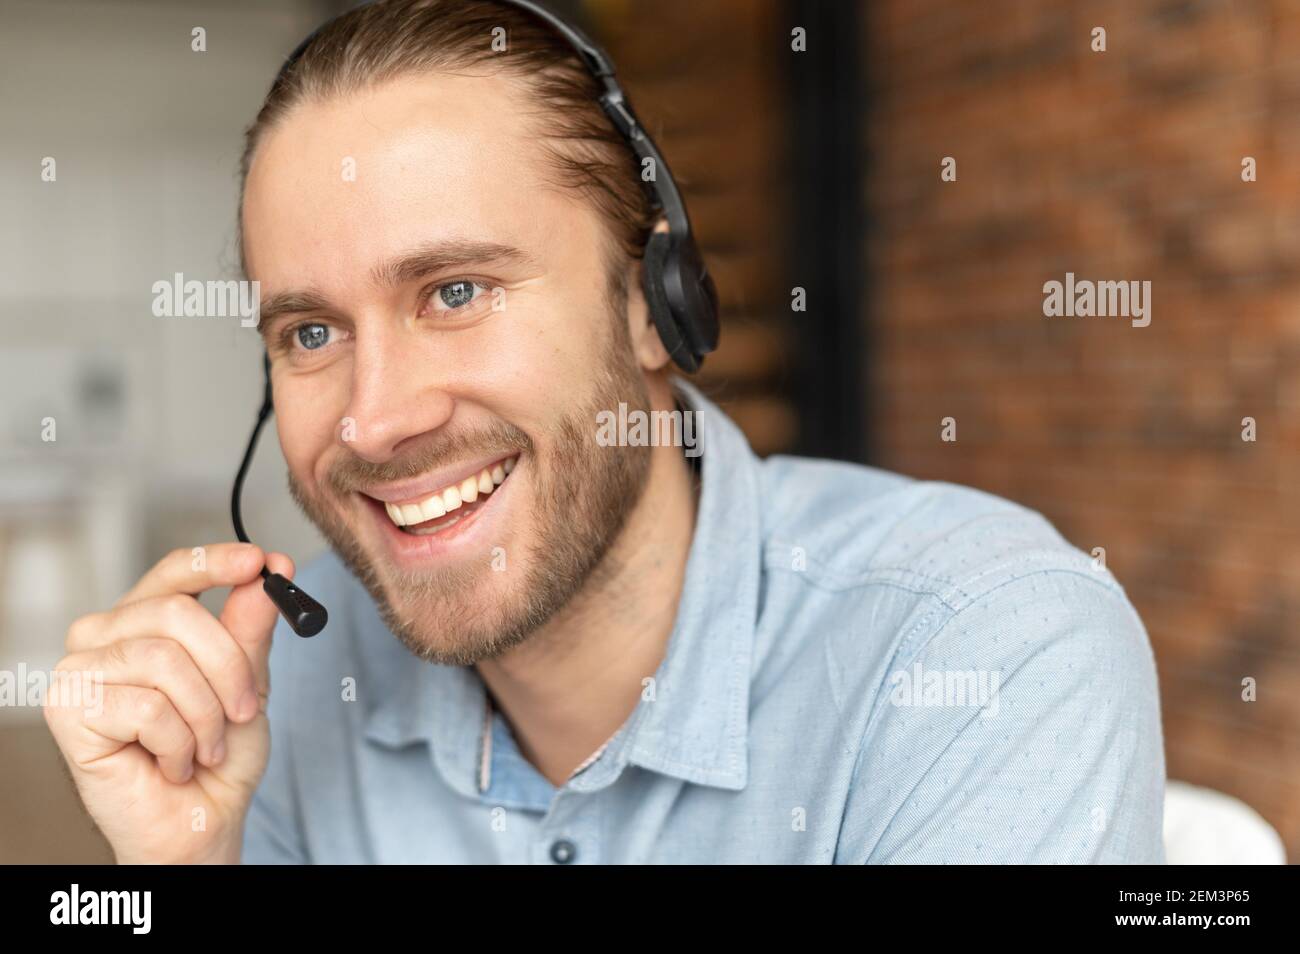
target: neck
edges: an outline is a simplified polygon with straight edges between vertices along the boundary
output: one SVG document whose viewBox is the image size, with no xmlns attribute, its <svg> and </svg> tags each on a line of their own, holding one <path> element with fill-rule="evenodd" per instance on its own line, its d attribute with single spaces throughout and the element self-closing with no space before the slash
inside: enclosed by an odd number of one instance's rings
<svg viewBox="0 0 1300 954">
<path fill-rule="evenodd" d="M 509 721 L 523 756 L 557 787 L 620 728 L 638 704 L 645 679 L 653 676 L 663 659 L 673 630 L 694 528 L 697 489 L 693 472 L 679 447 L 650 447 L 651 465 L 644 492 L 602 562 L 567 606 L 522 644 L 503 655 L 476 665 L 497 707 Z M 672 410 L 676 404 L 666 381 L 655 380 L 650 400 L 654 410 Z"/>
</svg>

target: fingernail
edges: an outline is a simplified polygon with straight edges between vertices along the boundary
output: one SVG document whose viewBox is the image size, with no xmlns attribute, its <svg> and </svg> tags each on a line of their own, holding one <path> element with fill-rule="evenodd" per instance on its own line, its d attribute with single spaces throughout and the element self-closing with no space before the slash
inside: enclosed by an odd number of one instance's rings
<svg viewBox="0 0 1300 954">
<path fill-rule="evenodd" d="M 211 751 L 211 761 L 213 765 L 218 764 L 225 758 L 226 750 L 224 739 L 218 741 Z"/>
<path fill-rule="evenodd" d="M 258 695 L 252 690 L 248 690 L 241 698 L 238 708 L 238 713 L 241 720 L 246 721 L 251 720 L 257 713 L 259 706 Z"/>
</svg>

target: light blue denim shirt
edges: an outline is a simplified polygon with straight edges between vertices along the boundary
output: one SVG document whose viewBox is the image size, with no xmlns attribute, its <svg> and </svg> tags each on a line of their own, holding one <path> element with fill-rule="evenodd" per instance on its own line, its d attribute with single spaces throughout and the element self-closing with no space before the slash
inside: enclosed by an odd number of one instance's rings
<svg viewBox="0 0 1300 954">
<path fill-rule="evenodd" d="M 703 490 L 675 627 L 650 692 L 607 744 L 557 789 L 522 757 L 501 714 L 490 714 L 476 670 L 420 662 L 387 631 L 365 591 L 331 554 L 316 560 L 299 574 L 304 587 L 328 605 L 332 619 L 322 635 L 303 641 L 280 623 L 272 648 L 271 760 L 246 819 L 244 860 L 249 863 L 1161 863 L 1164 762 L 1155 668 L 1145 630 L 1118 583 L 1032 511 L 982 492 L 843 463 L 781 456 L 758 460 L 735 425 L 693 386 L 678 384 L 696 413 Z"/>
</svg>

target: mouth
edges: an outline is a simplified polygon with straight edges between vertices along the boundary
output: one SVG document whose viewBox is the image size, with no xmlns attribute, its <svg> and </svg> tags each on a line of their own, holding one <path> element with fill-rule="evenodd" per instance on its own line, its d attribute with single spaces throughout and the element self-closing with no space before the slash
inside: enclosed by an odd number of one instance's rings
<svg viewBox="0 0 1300 954">
<path fill-rule="evenodd" d="M 401 533 L 413 537 L 431 537 L 446 533 L 459 525 L 469 523 L 499 490 L 514 469 L 519 457 L 518 453 L 499 459 L 458 480 L 434 490 L 401 500 L 381 500 L 370 496 L 377 509 L 382 508 L 388 522 Z"/>
</svg>

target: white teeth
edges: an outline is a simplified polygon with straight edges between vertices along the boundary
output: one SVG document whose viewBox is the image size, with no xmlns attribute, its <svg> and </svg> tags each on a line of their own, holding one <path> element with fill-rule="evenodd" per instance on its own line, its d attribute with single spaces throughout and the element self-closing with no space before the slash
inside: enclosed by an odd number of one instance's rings
<svg viewBox="0 0 1300 954">
<path fill-rule="evenodd" d="M 385 503 L 385 509 L 393 523 L 398 526 L 408 526 L 439 518 L 494 491 L 514 468 L 516 458 L 510 458 L 463 480 L 459 484 L 450 486 L 418 503 L 401 505 Z"/>
<path fill-rule="evenodd" d="M 424 521 L 444 516 L 446 511 L 445 506 L 441 497 L 437 495 L 433 495 L 420 504 Z"/>
</svg>

